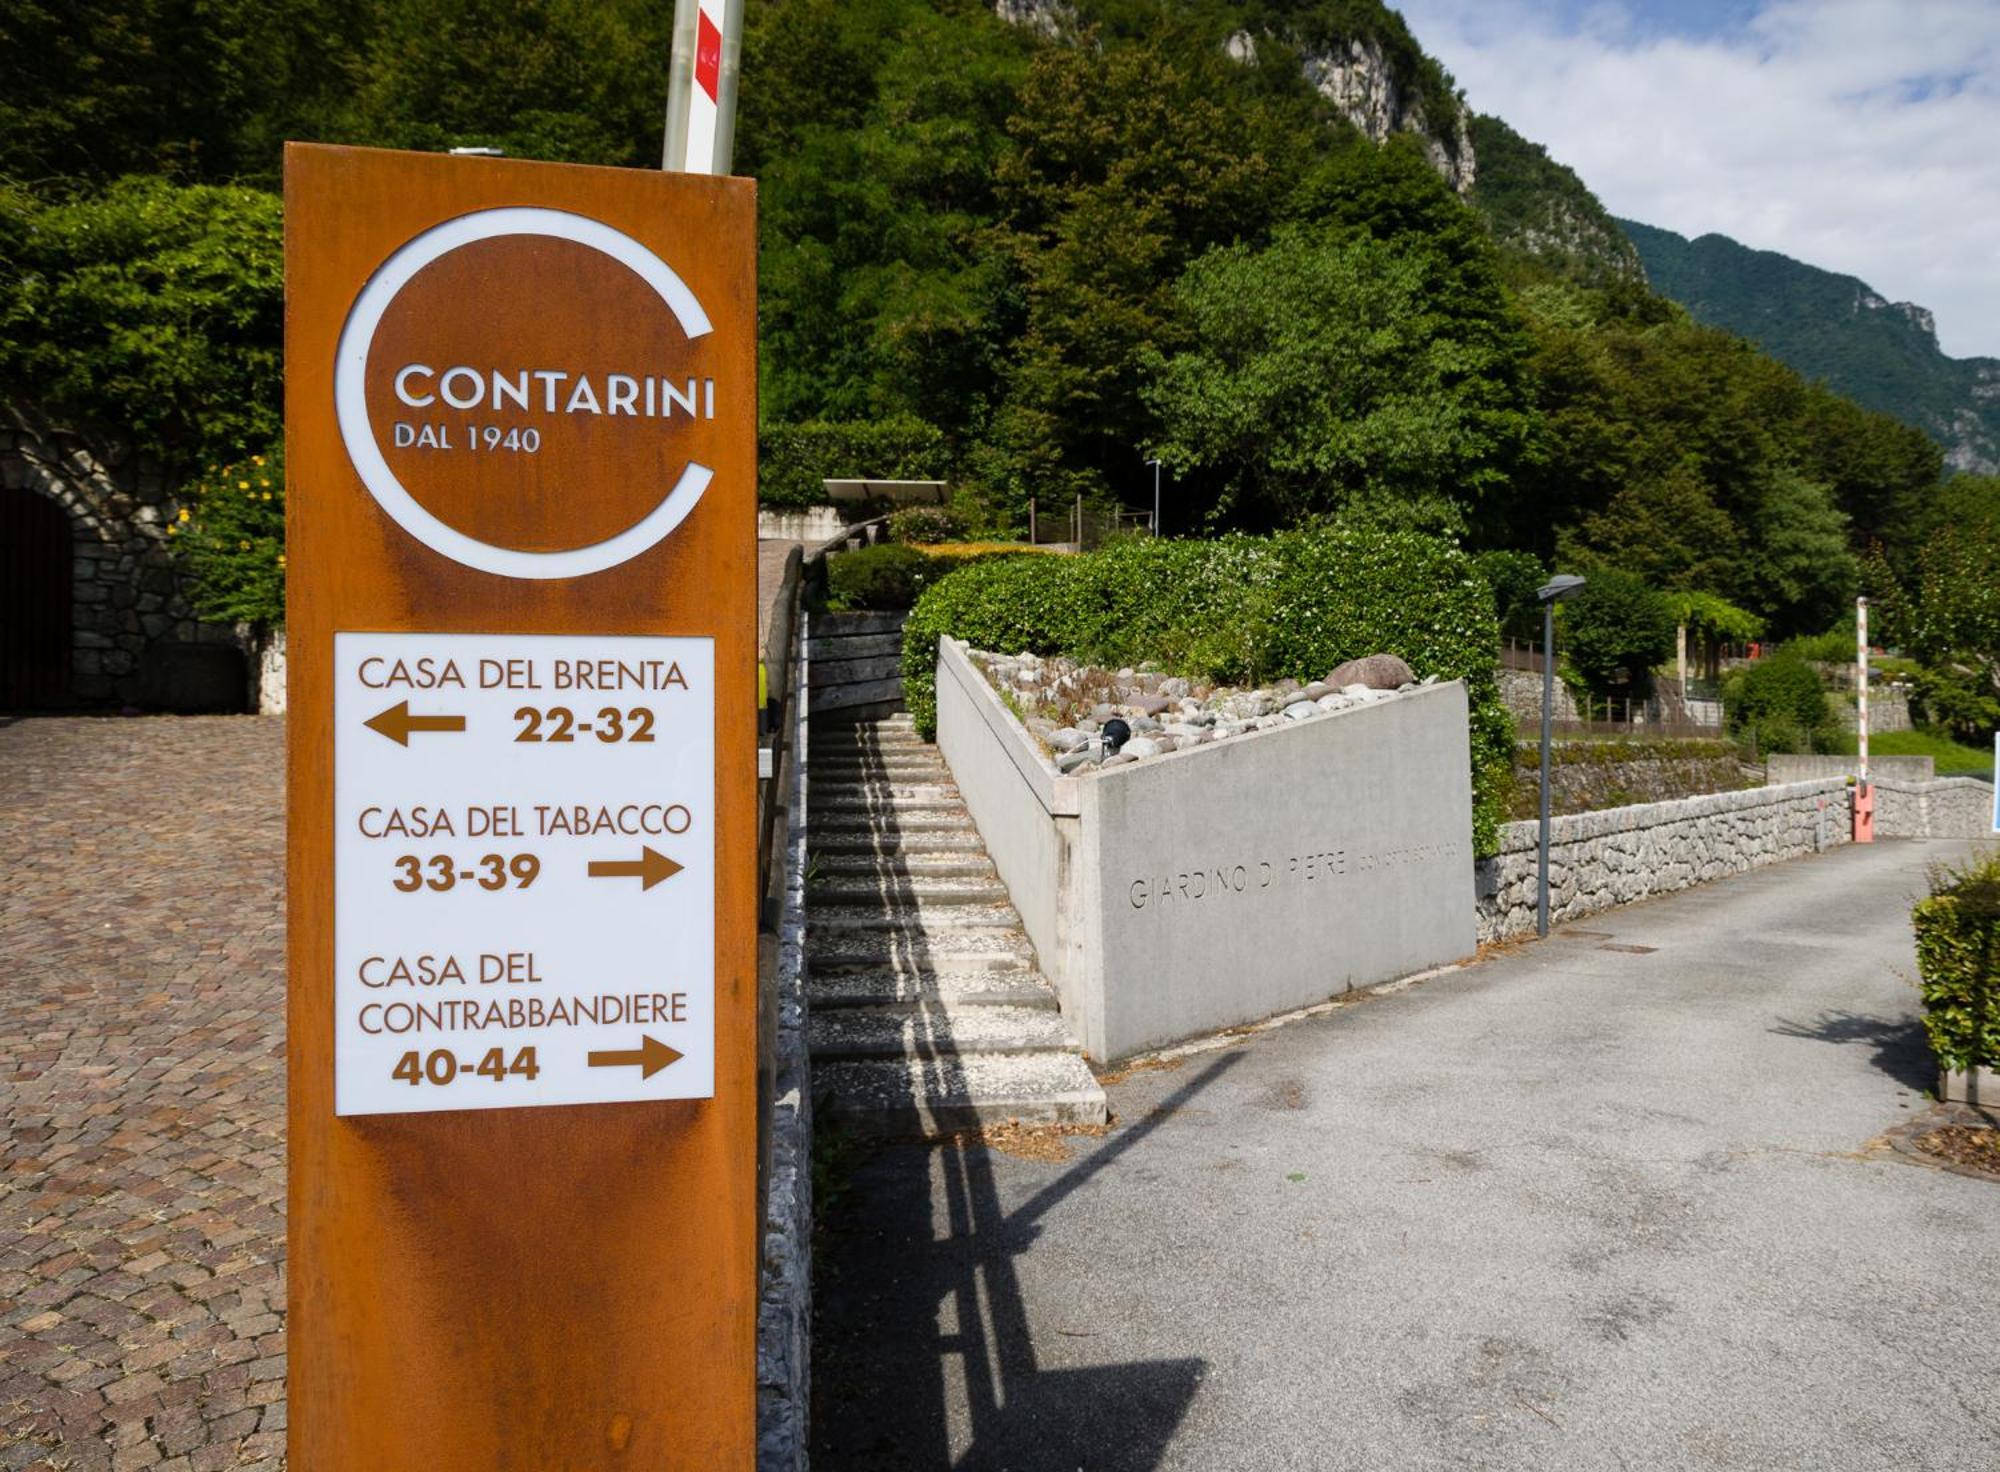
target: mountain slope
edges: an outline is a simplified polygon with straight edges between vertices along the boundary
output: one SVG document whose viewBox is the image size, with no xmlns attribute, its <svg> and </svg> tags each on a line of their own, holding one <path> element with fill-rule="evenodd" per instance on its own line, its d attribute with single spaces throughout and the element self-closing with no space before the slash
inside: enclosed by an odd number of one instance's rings
<svg viewBox="0 0 2000 1472">
<path fill-rule="evenodd" d="M 1639 255 L 1612 217 L 1575 172 L 1551 158 L 1542 146 L 1528 141 L 1497 116 L 1476 115 L 1470 129 L 1479 169 L 1470 200 L 1484 213 L 1500 245 L 1571 277 L 1593 285 L 1609 280 L 1644 280 Z"/>
<path fill-rule="evenodd" d="M 1671 231 L 1621 220 L 1656 291 L 1685 305 L 1698 321 L 1743 335 L 1807 377 L 1821 379 L 1858 402 L 1923 429 L 1941 445 L 1953 470 L 1980 473 L 2000 472 L 2000 358 L 1951 359 L 1939 349 L 1931 313 L 1911 303 L 1891 303 L 1855 277 L 1825 271 L 1776 252 L 1755 250 L 1715 233 L 1691 241 Z"/>
</svg>

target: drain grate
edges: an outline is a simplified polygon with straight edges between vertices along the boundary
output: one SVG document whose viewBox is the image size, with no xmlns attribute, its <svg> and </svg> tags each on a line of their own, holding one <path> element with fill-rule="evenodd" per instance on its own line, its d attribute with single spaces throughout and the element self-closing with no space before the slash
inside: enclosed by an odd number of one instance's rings
<svg viewBox="0 0 2000 1472">
<path fill-rule="evenodd" d="M 1655 953 L 1659 948 L 1651 946 L 1631 944 L 1607 943 L 1598 946 L 1599 950 L 1638 955 Z"/>
</svg>

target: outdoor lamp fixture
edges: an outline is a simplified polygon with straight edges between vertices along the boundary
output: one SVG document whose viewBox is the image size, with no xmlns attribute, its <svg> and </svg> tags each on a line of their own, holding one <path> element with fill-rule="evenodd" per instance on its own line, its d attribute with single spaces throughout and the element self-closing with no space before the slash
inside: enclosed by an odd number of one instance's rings
<svg viewBox="0 0 2000 1472">
<path fill-rule="evenodd" d="M 1548 935 L 1550 902 L 1549 859 L 1551 815 L 1551 743 L 1554 684 L 1553 637 L 1554 603 L 1585 587 L 1585 580 L 1582 576 L 1557 574 L 1537 591 L 1544 613 L 1544 682 L 1541 719 L 1540 772 L 1540 804 L 1537 929 L 1540 937 Z"/>
</svg>

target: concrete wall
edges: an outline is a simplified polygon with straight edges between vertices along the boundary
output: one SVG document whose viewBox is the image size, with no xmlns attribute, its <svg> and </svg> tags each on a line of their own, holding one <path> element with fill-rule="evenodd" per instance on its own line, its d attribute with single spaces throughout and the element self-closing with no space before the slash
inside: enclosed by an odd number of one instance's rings
<svg viewBox="0 0 2000 1472">
<path fill-rule="evenodd" d="M 1083 913 L 1096 921 L 1085 954 L 1083 990 L 1102 998 L 1102 1029 L 1085 1033 L 1092 1051 L 1111 1059 L 1297 1008 L 1468 956 L 1477 945 L 1471 906 L 1471 805 L 1466 692 L 1456 681 L 1367 706 L 1099 773 L 1082 781 Z"/>
<path fill-rule="evenodd" d="M 1858 757 L 1843 755 L 1770 754 L 1766 759 L 1767 784 L 1772 786 L 1837 777 L 1855 777 L 1858 772 Z M 1911 783 L 1927 783 L 1935 778 L 1934 758 L 1927 756 L 1870 756 L 1871 779 Z"/>
<path fill-rule="evenodd" d="M 1432 686 L 1375 704 L 1083 776 L 1061 777 L 954 642 L 946 640 L 939 663 L 939 743 L 1070 1020 L 1094 1058 L 1113 1059 L 1292 1009 L 1469 955 L 1474 948 L 1467 701 L 1460 684 Z"/>
<path fill-rule="evenodd" d="M 823 543 L 839 535 L 849 523 L 840 508 L 829 505 L 793 509 L 760 509 L 758 516 L 758 535 L 760 540 L 785 540 L 816 544 Z"/>
<path fill-rule="evenodd" d="M 1079 832 L 1079 778 L 1061 776 L 965 656 L 962 644 L 947 639 L 942 645 L 937 678 L 938 744 L 1024 925 L 1042 968 L 1081 1034 L 1086 1032 L 1084 1016 L 1099 1000 L 1078 989 L 1082 942 L 1071 892 Z"/>
<path fill-rule="evenodd" d="M 1814 853 L 1851 840 L 1852 821 L 1846 782 L 1838 778 L 1613 809 L 1555 819 L 1550 826 L 1551 919 L 1558 923 L 1780 861 Z M 1536 922 L 1538 823 L 1526 821 L 1503 825 L 1499 854 L 1483 866 L 1477 918 L 1481 942 L 1533 932 Z"/>
</svg>

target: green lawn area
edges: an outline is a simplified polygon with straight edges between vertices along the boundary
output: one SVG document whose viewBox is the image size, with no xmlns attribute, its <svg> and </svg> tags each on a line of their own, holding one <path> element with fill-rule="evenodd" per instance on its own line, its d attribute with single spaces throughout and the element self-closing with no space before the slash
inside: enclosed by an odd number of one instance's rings
<svg viewBox="0 0 2000 1472">
<path fill-rule="evenodd" d="M 1915 730 L 1870 735 L 1870 755 L 1892 756 L 1927 755 L 1934 758 L 1936 771 L 1939 776 L 1966 775 L 1991 778 L 1995 761 L 1991 750 L 1959 743 L 1946 736 L 1928 731 Z M 1843 752 L 1853 755 L 1856 750 L 1856 739 L 1851 734 L 1844 737 Z"/>
</svg>

